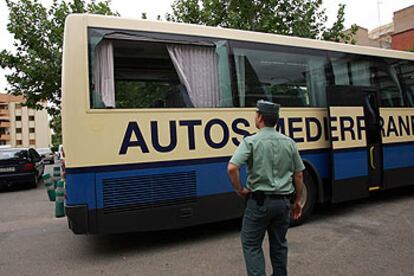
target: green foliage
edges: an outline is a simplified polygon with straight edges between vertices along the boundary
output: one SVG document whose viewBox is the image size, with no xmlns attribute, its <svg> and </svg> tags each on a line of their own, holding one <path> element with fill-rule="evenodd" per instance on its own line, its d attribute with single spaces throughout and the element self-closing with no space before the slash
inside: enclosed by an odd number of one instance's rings
<svg viewBox="0 0 414 276">
<path fill-rule="evenodd" d="M 50 128 L 54 130 L 54 132 L 52 136 L 52 149 L 54 152 L 57 151 L 59 145 L 62 144 L 61 122 L 61 116 L 59 113 L 57 116 L 56 114 L 51 122 L 50 120 L 49 126 L 50 124 Z M 60 130 L 61 131 L 56 131 L 56 130 Z"/>
<path fill-rule="evenodd" d="M 164 106 L 164 102 L 168 91 L 170 87 L 168 83 L 145 81 L 147 82 L 137 81 L 117 81 L 116 84 L 116 108 L 139 108 L 160 107 Z"/>
<path fill-rule="evenodd" d="M 345 5 L 340 4 L 336 20 L 330 29 L 325 26 L 328 19 L 325 9 L 322 9 L 322 0 L 211 0 L 175 0 L 172 6 L 173 14 L 167 15 L 166 21 L 182 22 L 212 26 L 221 26 L 221 27 L 255 31 L 317 39 L 321 39 L 340 42 L 352 43 L 352 39 L 356 32 L 356 25 L 348 32 L 344 32 L 344 17 Z"/>
<path fill-rule="evenodd" d="M 65 18 L 72 13 L 89 13 L 109 15 L 118 15 L 109 9 L 110 1 L 94 1 L 88 2 L 79 0 L 69 1 L 54 0 L 49 8 L 44 7 L 38 0 L 27 0 L 17 1 L 5 0 L 9 11 L 8 31 L 14 35 L 14 50 L 1 50 L 0 55 L 0 67 L 11 69 L 11 74 L 5 76 L 9 84 L 7 92 L 13 95 L 23 96 L 26 100 L 26 105 L 32 108 L 41 109 L 48 103 L 46 108 L 53 119 L 60 118 L 61 90 L 61 71 L 63 36 Z M 56 134 L 61 135 L 60 124 L 54 122 L 52 126 Z M 61 136 L 58 136 L 57 140 L 61 141 Z M 59 129 L 54 127 L 59 125 Z"/>
</svg>

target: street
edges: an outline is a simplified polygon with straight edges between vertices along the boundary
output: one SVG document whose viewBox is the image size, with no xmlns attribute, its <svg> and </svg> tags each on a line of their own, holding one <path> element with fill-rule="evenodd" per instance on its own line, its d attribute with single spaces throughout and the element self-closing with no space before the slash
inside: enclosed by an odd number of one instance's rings
<svg viewBox="0 0 414 276">
<path fill-rule="evenodd" d="M 173 275 L 245 275 L 245 271 L 239 236 L 240 220 L 230 221 L 178 230 L 146 233 L 138 233 L 104 236 L 76 236 L 68 228 L 65 218 L 54 218 L 54 203 L 48 201 L 45 188 L 42 183 L 37 189 L 6 190 L 0 192 L 0 275 Z M 414 221 L 414 186 L 391 191 L 376 193 L 371 198 L 337 205 L 325 205 L 318 208 L 310 221 L 303 225 L 289 230 L 289 275 L 413 275 Z M 265 244 L 267 272 L 271 275 L 271 269 L 267 251 L 268 245 L 266 240 Z"/>
</svg>

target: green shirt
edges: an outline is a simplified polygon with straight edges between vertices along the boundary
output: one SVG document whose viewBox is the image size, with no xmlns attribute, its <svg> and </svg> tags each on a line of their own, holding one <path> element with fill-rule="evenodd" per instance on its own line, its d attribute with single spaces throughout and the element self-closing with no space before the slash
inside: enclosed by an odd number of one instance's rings
<svg viewBox="0 0 414 276">
<path fill-rule="evenodd" d="M 294 141 L 290 138 L 280 133 L 273 128 L 265 127 L 260 130 L 257 134 L 250 136 L 244 138 L 229 162 L 240 167 L 242 165 L 247 164 L 248 177 L 246 186 L 253 191 L 261 191 L 270 192 L 278 194 L 288 194 L 293 192 L 294 188 L 292 182 L 292 177 L 295 172 L 303 171 L 305 167 L 301 159 Z"/>
</svg>

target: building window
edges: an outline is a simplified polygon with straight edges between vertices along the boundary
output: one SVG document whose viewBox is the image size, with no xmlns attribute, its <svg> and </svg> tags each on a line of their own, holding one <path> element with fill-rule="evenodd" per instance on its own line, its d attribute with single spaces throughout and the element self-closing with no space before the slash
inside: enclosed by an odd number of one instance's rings
<svg viewBox="0 0 414 276">
<path fill-rule="evenodd" d="M 21 121 L 21 116 L 16 116 L 16 121 Z"/>
<path fill-rule="evenodd" d="M 29 132 L 31 133 L 35 133 L 35 128 L 29 128 Z"/>
<path fill-rule="evenodd" d="M 16 133 L 22 133 L 22 129 L 20 128 L 16 128 Z"/>
<path fill-rule="evenodd" d="M 29 144 L 31 145 L 35 145 L 36 143 L 34 139 L 30 139 L 32 140 L 29 140 Z"/>
<path fill-rule="evenodd" d="M 35 116 L 29 116 L 29 121 L 34 121 L 35 120 Z"/>
<path fill-rule="evenodd" d="M 21 146 L 22 144 L 22 140 L 17 140 L 16 143 L 17 146 Z"/>
</svg>

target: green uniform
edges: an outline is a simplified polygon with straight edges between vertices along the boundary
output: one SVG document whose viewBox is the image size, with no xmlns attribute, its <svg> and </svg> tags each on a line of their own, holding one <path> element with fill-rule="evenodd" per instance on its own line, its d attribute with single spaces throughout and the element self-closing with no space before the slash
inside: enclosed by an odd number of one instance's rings
<svg viewBox="0 0 414 276">
<path fill-rule="evenodd" d="M 255 192 L 268 194 L 261 203 L 253 198 L 248 199 L 242 225 L 241 236 L 247 271 L 249 276 L 265 276 L 265 260 L 262 248 L 262 243 L 266 231 L 268 232 L 270 256 L 273 269 L 273 275 L 287 276 L 287 245 L 286 234 L 289 226 L 290 216 L 290 201 L 288 196 L 284 196 L 292 193 L 294 189 L 292 182 L 292 177 L 295 172 L 303 171 L 305 167 L 301 159 L 295 144 L 292 139 L 277 132 L 274 128 L 264 127 L 257 134 L 244 138 L 231 159 L 230 163 L 240 166 L 247 163 L 248 172 L 247 187 Z"/>
<path fill-rule="evenodd" d="M 246 186 L 253 191 L 261 191 L 279 194 L 291 194 L 294 190 L 292 183 L 292 177 L 294 172 L 304 171 L 305 167 L 301 159 L 294 141 L 290 138 L 280 133 L 273 128 L 265 127 L 260 130 L 257 134 L 244 138 L 229 162 L 239 166 L 247 163 L 248 177 Z"/>
</svg>

